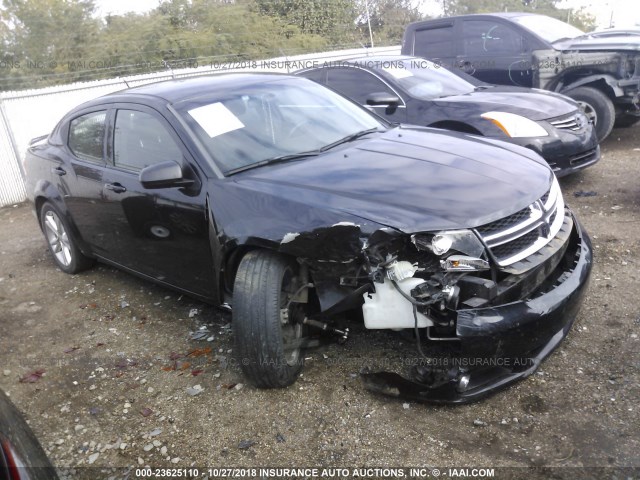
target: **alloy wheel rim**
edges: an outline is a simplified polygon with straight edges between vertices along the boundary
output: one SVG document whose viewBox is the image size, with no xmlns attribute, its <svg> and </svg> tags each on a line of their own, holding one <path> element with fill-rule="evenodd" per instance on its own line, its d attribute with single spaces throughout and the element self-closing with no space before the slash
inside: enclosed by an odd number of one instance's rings
<svg viewBox="0 0 640 480">
<path fill-rule="evenodd" d="M 577 102 L 589 120 L 593 122 L 594 125 L 598 124 L 597 123 L 597 113 L 591 104 L 588 103 L 583 101 L 579 101 Z"/>
<path fill-rule="evenodd" d="M 71 264 L 72 258 L 70 240 L 62 222 L 56 213 L 52 211 L 47 211 L 45 215 L 44 226 L 45 226 L 46 236 L 51 249 L 57 261 L 66 268 Z"/>
<path fill-rule="evenodd" d="M 302 325 L 298 322 L 300 313 L 296 307 L 297 304 L 291 302 L 292 294 L 289 290 L 291 285 L 292 273 L 288 268 L 283 277 L 281 291 L 280 319 L 285 359 L 286 364 L 291 367 L 296 365 L 299 361 L 300 357 L 300 344 L 303 332 Z"/>
</svg>

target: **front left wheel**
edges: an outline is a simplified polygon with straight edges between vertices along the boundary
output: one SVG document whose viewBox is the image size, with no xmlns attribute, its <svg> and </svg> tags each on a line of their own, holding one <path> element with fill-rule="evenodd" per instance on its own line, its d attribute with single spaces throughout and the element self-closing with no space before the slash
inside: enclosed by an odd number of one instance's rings
<svg viewBox="0 0 640 480">
<path fill-rule="evenodd" d="M 87 269 L 93 265 L 94 260 L 81 252 L 70 231 L 68 224 L 58 210 L 54 205 L 46 201 L 43 205 L 40 211 L 40 219 L 41 227 L 47 241 L 48 246 L 55 262 L 60 269 L 66 273 L 74 274 Z"/>
<path fill-rule="evenodd" d="M 234 281 L 232 320 L 236 356 L 243 372 L 251 384 L 259 388 L 281 388 L 292 384 L 297 378 L 302 368 L 304 359 L 302 353 L 304 304 L 294 303 L 292 299 L 299 288 L 298 269 L 296 264 L 285 257 L 269 251 L 255 250 L 246 254 L 241 261 Z"/>
<path fill-rule="evenodd" d="M 594 124 L 594 128 L 599 142 L 601 142 L 609 136 L 613 128 L 615 119 L 615 110 L 612 102 L 606 94 L 600 90 L 592 87 L 579 87 L 562 93 L 577 101 L 580 106 L 589 120 Z"/>
</svg>

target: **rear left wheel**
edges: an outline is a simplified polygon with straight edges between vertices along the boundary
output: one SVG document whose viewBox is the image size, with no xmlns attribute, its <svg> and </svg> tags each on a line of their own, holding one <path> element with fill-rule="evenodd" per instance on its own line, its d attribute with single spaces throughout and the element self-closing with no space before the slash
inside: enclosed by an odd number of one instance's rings
<svg viewBox="0 0 640 480">
<path fill-rule="evenodd" d="M 65 272 L 70 274 L 74 274 L 87 269 L 93 265 L 94 260 L 81 252 L 71 233 L 68 225 L 66 221 L 56 208 L 51 203 L 45 202 L 40 211 L 40 218 L 41 226 L 54 260 L 58 267 Z"/>
<path fill-rule="evenodd" d="M 297 378 L 302 368 L 304 359 L 302 353 L 304 305 L 291 301 L 299 285 L 297 274 L 297 266 L 282 256 L 272 252 L 257 250 L 246 254 L 240 263 L 234 283 L 232 324 L 234 335 L 236 356 L 243 372 L 251 384 L 260 388 L 281 388 L 292 384 Z"/>
</svg>

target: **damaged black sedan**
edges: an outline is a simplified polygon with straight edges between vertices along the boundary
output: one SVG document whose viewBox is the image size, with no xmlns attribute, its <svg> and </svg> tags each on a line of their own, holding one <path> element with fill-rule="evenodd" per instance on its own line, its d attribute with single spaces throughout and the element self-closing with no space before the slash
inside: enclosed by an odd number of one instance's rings
<svg viewBox="0 0 640 480">
<path fill-rule="evenodd" d="M 423 127 L 394 127 L 334 92 L 303 78 L 258 74 L 235 74 L 159 83 L 131 89 L 84 103 L 65 116 L 49 136 L 34 140 L 25 159 L 28 193 L 57 267 L 71 274 L 89 267 L 96 259 L 218 305 L 230 304 L 239 365 L 251 383 L 262 388 L 285 387 L 295 381 L 303 365 L 303 352 L 314 332 L 331 332 L 344 341 L 350 331 L 335 320 L 341 312 L 361 310 L 365 328 L 407 330 L 414 336 L 421 361 L 404 377 L 392 372 L 363 372 L 365 386 L 383 393 L 434 402 L 468 402 L 531 374 L 569 332 L 588 282 L 592 258 L 590 240 L 571 211 L 565 205 L 557 180 L 542 158 L 528 149 L 494 140 Z"/>
</svg>

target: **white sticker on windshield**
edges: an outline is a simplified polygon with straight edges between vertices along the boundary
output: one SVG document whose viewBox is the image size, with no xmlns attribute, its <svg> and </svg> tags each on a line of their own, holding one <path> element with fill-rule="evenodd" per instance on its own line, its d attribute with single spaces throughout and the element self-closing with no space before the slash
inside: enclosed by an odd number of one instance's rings
<svg viewBox="0 0 640 480">
<path fill-rule="evenodd" d="M 245 127 L 244 125 L 234 114 L 221 103 L 216 103 L 207 105 L 187 111 L 191 116 L 205 131 L 211 138 Z"/>
<path fill-rule="evenodd" d="M 413 73 L 409 70 L 404 68 L 392 67 L 386 67 L 388 68 L 383 68 L 384 71 L 399 79 L 405 78 L 414 76 L 413 75 Z"/>
</svg>

